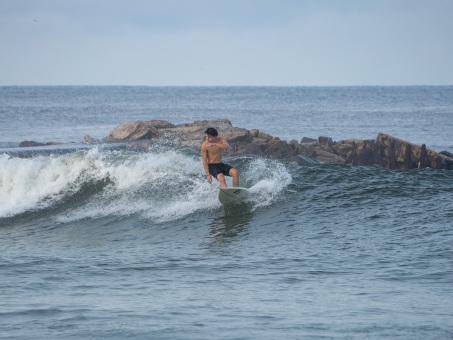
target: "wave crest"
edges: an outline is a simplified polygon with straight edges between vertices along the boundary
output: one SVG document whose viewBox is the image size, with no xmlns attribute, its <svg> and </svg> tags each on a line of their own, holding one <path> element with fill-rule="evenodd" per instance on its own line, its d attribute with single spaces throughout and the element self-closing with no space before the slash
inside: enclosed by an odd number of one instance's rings
<svg viewBox="0 0 453 340">
<path fill-rule="evenodd" d="M 179 149 L 155 150 L 147 153 L 124 150 L 114 151 L 95 148 L 62 155 L 39 156 L 32 158 L 13 158 L 5 154 L 0 156 L 0 218 L 11 217 L 27 212 L 45 209 L 55 209 L 56 219 L 60 222 L 67 222 L 89 218 L 101 218 L 109 216 L 125 216 L 137 214 L 141 217 L 158 222 L 164 222 L 182 218 L 198 211 L 217 209 L 221 206 L 217 199 L 218 182 L 214 181 L 211 186 L 205 179 L 200 157 L 195 152 Z M 271 204 L 291 181 L 291 175 L 283 164 L 276 161 L 252 158 L 240 158 L 229 161 L 241 172 L 241 185 L 249 187 L 252 194 L 251 201 L 253 209 Z M 231 178 L 226 180 L 231 186 Z"/>
</svg>

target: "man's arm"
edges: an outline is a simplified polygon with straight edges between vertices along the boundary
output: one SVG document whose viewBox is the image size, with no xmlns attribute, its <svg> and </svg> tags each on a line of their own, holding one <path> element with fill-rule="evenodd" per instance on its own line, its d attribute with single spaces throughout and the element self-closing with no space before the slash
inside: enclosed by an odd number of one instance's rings
<svg viewBox="0 0 453 340">
<path fill-rule="evenodd" d="M 209 175 L 208 158 L 208 151 L 206 145 L 206 143 L 203 143 L 201 149 L 201 154 L 203 167 L 205 171 L 207 178 L 208 182 L 210 183 L 212 182 L 212 178 L 210 174 Z"/>
<path fill-rule="evenodd" d="M 220 137 L 217 143 L 212 143 L 217 146 L 222 150 L 227 150 L 229 147 L 229 145 L 226 139 L 222 137 L 221 139 Z"/>
</svg>

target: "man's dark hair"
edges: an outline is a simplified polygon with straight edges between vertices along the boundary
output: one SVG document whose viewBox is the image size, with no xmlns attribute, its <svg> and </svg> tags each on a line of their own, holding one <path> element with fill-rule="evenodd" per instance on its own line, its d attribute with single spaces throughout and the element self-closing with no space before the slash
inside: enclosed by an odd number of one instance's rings
<svg viewBox="0 0 453 340">
<path fill-rule="evenodd" d="M 214 128 L 211 127 L 209 128 L 204 132 L 207 134 L 211 136 L 216 137 L 218 136 L 218 131 Z"/>
</svg>

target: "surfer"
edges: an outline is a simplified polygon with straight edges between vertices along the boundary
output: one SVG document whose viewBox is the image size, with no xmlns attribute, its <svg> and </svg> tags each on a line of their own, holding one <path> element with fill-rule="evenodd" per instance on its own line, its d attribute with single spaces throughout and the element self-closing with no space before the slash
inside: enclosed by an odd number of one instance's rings
<svg viewBox="0 0 453 340">
<path fill-rule="evenodd" d="M 233 167 L 222 162 L 222 151 L 227 150 L 229 145 L 226 139 L 222 137 L 218 137 L 218 131 L 214 128 L 210 127 L 205 132 L 206 139 L 203 143 L 201 147 L 202 163 L 207 176 L 207 180 L 211 185 L 213 176 L 219 181 L 221 189 L 227 187 L 224 175 L 233 177 L 233 187 L 239 187 L 239 172 Z"/>
</svg>

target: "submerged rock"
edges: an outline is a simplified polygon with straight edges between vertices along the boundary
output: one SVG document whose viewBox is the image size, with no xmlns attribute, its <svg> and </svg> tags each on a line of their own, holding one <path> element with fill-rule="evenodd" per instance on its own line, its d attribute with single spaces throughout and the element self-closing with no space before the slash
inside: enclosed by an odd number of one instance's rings
<svg viewBox="0 0 453 340">
<path fill-rule="evenodd" d="M 23 141 L 19 143 L 19 147 L 31 147 L 44 146 L 47 144 L 37 142 L 35 141 Z"/>
<path fill-rule="evenodd" d="M 39 143 L 41 142 L 31 141 L 23 141 L 19 143 L 19 147 L 35 147 L 44 146 L 59 145 L 59 143 L 55 142 Z"/>
</svg>

